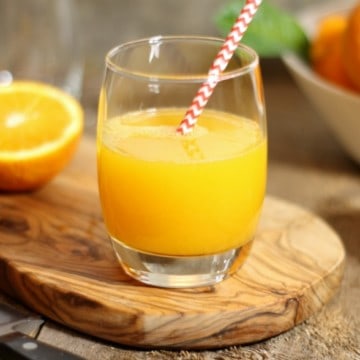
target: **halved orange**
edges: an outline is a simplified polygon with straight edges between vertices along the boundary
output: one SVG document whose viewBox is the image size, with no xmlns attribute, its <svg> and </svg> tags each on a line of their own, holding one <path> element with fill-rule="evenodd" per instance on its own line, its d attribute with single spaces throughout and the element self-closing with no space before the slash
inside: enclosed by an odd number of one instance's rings
<svg viewBox="0 0 360 360">
<path fill-rule="evenodd" d="M 11 191 L 18 191 L 31 190 L 41 186 L 46 183 L 62 170 L 72 157 L 83 129 L 83 111 L 78 101 L 63 91 L 52 86 L 35 82 L 16 82 L 0 87 L 0 190 Z"/>
</svg>

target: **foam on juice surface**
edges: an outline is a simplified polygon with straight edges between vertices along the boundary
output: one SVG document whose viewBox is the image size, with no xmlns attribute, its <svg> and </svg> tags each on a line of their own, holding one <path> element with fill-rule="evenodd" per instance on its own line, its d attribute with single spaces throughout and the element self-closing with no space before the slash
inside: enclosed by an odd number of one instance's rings
<svg viewBox="0 0 360 360">
<path fill-rule="evenodd" d="M 111 119 L 105 122 L 103 132 L 103 144 L 113 151 L 148 161 L 165 161 L 178 162 L 201 161 L 213 161 L 231 157 L 247 151 L 262 140 L 263 136 L 258 124 L 250 120 L 229 114 L 225 117 L 219 112 L 212 110 L 205 110 L 199 119 L 191 134 L 187 135 L 181 135 L 176 132 L 176 127 L 181 121 L 181 116 L 187 110 L 181 111 L 177 108 L 172 108 L 153 111 L 129 113 L 123 116 Z"/>
</svg>

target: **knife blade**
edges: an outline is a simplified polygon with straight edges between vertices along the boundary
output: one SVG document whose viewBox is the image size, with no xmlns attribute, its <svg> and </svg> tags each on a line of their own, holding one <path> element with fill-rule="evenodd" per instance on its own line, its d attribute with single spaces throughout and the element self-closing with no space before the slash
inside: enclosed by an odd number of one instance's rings
<svg viewBox="0 0 360 360">
<path fill-rule="evenodd" d="M 44 321 L 41 317 L 29 315 L 6 304 L 0 302 L 0 360 L 78 360 L 83 358 L 63 350 L 41 342 L 33 337 L 37 336 Z"/>
</svg>

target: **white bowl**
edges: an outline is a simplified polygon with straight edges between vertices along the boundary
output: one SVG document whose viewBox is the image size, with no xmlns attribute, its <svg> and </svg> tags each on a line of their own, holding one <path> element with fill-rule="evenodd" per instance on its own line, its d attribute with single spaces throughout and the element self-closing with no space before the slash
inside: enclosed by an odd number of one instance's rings
<svg viewBox="0 0 360 360">
<path fill-rule="evenodd" d="M 329 127 L 339 142 L 351 157 L 360 164 L 360 94 L 355 93 L 342 88 L 327 81 L 315 73 L 306 62 L 297 55 L 288 53 L 282 56 L 282 59 L 295 81 L 318 112 Z M 305 11 L 299 13 L 297 17 L 303 28 L 311 39 L 315 31 L 320 19 L 329 14 L 334 13 L 348 12 L 359 0 L 342 0 L 329 2 L 320 5 L 307 7 Z"/>
</svg>

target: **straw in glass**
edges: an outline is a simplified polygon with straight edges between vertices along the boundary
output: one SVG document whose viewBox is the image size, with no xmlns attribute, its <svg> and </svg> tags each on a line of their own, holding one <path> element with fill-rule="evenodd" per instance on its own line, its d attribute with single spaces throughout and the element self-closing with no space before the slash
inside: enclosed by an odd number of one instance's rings
<svg viewBox="0 0 360 360">
<path fill-rule="evenodd" d="M 225 40 L 219 52 L 215 58 L 209 70 L 207 78 L 199 89 L 193 100 L 182 121 L 176 131 L 183 135 L 191 133 L 197 121 L 197 119 L 201 114 L 214 90 L 220 78 L 221 73 L 225 70 L 228 64 L 239 44 L 242 38 L 260 5 L 263 0 L 247 0 L 232 28 Z"/>
</svg>

